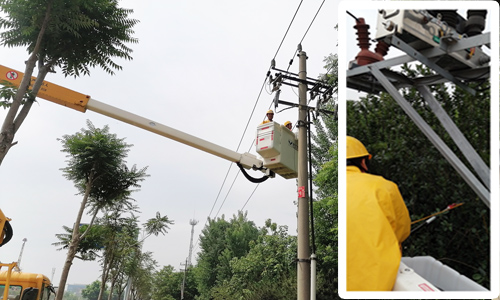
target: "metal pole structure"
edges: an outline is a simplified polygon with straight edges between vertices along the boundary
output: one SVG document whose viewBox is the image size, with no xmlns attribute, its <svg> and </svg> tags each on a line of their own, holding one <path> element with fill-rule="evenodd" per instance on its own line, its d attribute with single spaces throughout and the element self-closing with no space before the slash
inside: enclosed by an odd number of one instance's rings
<svg viewBox="0 0 500 300">
<path fill-rule="evenodd" d="M 26 241 L 27 243 L 27 238 L 25 238 L 21 241 L 23 241 L 22 247 L 20 251 L 20 253 L 18 259 L 17 266 L 19 269 L 20 271 L 20 265 L 23 253 L 23 252 L 25 245 Z"/>
<path fill-rule="evenodd" d="M 194 226 L 199 223 L 198 222 L 197 220 L 190 220 L 190 225 L 192 226 L 191 233 L 190 243 L 189 250 L 188 260 L 186 268 L 192 265 L 192 256 L 193 244 L 194 230 Z"/>
<path fill-rule="evenodd" d="M 299 128 L 298 137 L 298 227 L 297 278 L 297 292 L 298 300 L 310 300 L 310 256 L 309 233 L 309 212 L 308 189 L 307 135 L 307 84 L 305 82 L 307 76 L 306 67 L 306 63 L 307 57 L 305 52 L 300 50 L 299 55 L 299 78 L 301 81 L 299 84 L 299 105 L 298 124 Z"/>
</svg>

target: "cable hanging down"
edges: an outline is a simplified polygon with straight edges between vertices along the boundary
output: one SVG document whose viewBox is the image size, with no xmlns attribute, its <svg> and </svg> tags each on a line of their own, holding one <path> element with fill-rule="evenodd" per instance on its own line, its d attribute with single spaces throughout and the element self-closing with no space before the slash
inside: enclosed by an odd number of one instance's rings
<svg viewBox="0 0 500 300">
<path fill-rule="evenodd" d="M 261 183 L 265 181 L 269 178 L 268 176 L 264 176 L 260 178 L 255 178 L 251 176 L 247 173 L 245 169 L 240 163 L 236 163 L 245 177 L 246 178 L 250 181 L 254 183 Z"/>
</svg>

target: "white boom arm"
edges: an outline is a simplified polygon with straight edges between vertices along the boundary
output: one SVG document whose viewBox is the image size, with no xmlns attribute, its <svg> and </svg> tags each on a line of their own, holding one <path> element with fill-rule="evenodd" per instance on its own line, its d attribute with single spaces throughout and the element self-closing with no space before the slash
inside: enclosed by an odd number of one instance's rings
<svg viewBox="0 0 500 300">
<path fill-rule="evenodd" d="M 244 167 L 248 169 L 253 168 L 259 169 L 263 167 L 263 162 L 253 155 L 249 153 L 241 154 L 207 141 L 167 126 L 115 107 L 98 101 L 94 99 L 90 98 L 86 106 L 87 109 L 95 112 L 124 122 L 143 129 L 182 143 L 232 162 L 239 163 Z"/>
<path fill-rule="evenodd" d="M 259 160 L 256 156 L 249 153 L 241 154 L 207 141 L 185 133 L 156 122 L 101 102 L 93 99 L 89 96 L 43 80 L 42 86 L 36 96 L 81 112 L 86 112 L 87 109 L 118 120 L 182 143 L 232 162 L 238 163 L 243 167 L 247 169 L 258 169 L 266 173 L 267 177 L 273 177 L 274 173 L 270 170 L 263 167 L 263 161 Z M 25 74 L 16 70 L 0 65 L 0 84 L 7 84 L 18 88 Z M 31 77 L 32 83 L 36 81 L 36 77 Z"/>
</svg>

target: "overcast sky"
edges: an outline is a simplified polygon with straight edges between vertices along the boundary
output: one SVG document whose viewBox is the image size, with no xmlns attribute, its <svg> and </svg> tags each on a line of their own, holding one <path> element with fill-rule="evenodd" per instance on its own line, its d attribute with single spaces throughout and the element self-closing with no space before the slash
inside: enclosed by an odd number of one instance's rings
<svg viewBox="0 0 500 300">
<path fill-rule="evenodd" d="M 134 31 L 140 43 L 131 45 L 133 61 L 116 61 L 124 67 L 113 77 L 98 69 L 92 71 L 90 76 L 78 78 L 65 78 L 61 73 L 49 74 L 46 80 L 88 95 L 100 101 L 151 119 L 235 151 L 243 135 L 240 152 L 256 153 L 252 146 L 256 127 L 263 119 L 273 97 L 264 90 L 251 116 L 267 71 L 300 1 L 141 1 L 123 0 L 119 5 L 135 10 L 131 17 L 140 20 Z M 27 238 L 21 265 L 23 271 L 45 274 L 58 284 L 66 253 L 52 246 L 63 225 L 72 226 L 81 200 L 72 182 L 63 178 L 60 168 L 66 167 L 65 156 L 57 139 L 80 130 L 89 118 L 97 128 L 109 124 L 111 132 L 126 138 L 126 142 L 133 145 L 127 160 L 129 165 L 148 166 L 149 177 L 142 184 L 141 190 L 133 194 L 141 210 L 141 224 L 158 211 L 176 222 L 165 236 L 151 237 L 144 244 L 144 251 L 152 251 L 159 266 L 172 265 L 178 270 L 188 255 L 191 228 L 190 219 L 200 220 L 195 227 L 195 243 L 208 217 L 223 216 L 228 220 L 242 208 L 256 186 L 239 175 L 225 200 L 238 168 L 233 166 L 211 215 L 209 215 L 231 163 L 222 159 L 90 111 L 85 114 L 39 99 L 16 136 L 17 145 L 11 149 L 0 168 L 1 208 L 6 216 L 12 218 L 14 233 L 12 241 L 1 249 L 1 262 L 17 261 L 23 240 Z M 262 227 L 267 218 L 289 227 L 289 234 L 296 234 L 296 181 L 277 177 L 259 185 L 245 208 L 249 219 Z M 326 1 L 301 45 L 308 56 L 307 66 L 308 76 L 315 78 L 324 72 L 324 57 L 336 52 L 337 1 Z M 323 0 L 305 0 L 276 58 L 276 67 L 285 69 Z M 68 279 L 69 284 L 86 284 L 98 279 L 100 266 L 96 263 L 75 260 Z M 0 48 L 0 64 L 22 71 L 28 54 L 24 48 Z M 297 109 L 289 109 L 274 115 L 279 123 L 297 120 Z M 285 86 L 280 99 L 297 103 L 296 89 Z M 298 72 L 298 59 L 294 59 L 290 72 Z M 242 134 L 251 115 L 250 125 L 245 135 Z M 0 111 L 0 120 L 4 119 L 5 111 Z M 195 247 L 193 257 L 200 250 Z M 83 222 L 90 221 L 86 215 Z"/>
</svg>

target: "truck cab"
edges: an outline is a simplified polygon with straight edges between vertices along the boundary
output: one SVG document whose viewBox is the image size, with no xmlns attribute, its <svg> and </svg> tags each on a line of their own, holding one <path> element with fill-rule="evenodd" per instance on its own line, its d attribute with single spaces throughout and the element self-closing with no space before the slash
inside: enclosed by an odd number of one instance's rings
<svg viewBox="0 0 500 300">
<path fill-rule="evenodd" d="M 51 300 L 55 298 L 55 291 L 49 279 L 45 275 L 32 273 L 19 272 L 13 271 L 10 276 L 10 280 L 8 286 L 8 300 Z M 0 271 L 0 300 L 3 300 L 4 292 L 9 271 Z"/>
</svg>

